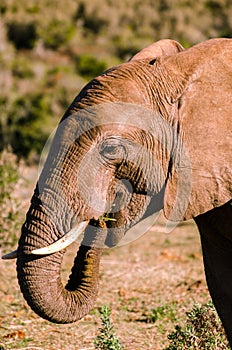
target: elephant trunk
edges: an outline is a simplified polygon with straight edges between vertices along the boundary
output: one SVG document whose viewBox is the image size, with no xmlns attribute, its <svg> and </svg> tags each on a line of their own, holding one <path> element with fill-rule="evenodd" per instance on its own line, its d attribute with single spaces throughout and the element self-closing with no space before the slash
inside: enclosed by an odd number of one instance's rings
<svg viewBox="0 0 232 350">
<path fill-rule="evenodd" d="M 99 235 L 99 227 L 92 228 L 87 228 L 85 234 L 92 234 L 92 246 L 81 245 L 75 259 L 71 274 L 65 289 L 61 280 L 61 267 L 64 251 L 59 252 L 49 255 L 40 257 L 30 254 L 31 250 L 45 246 L 49 243 L 48 233 L 45 233 L 45 227 L 41 227 L 43 220 L 40 220 L 40 226 L 38 222 L 26 222 L 23 227 L 18 249 L 17 269 L 19 284 L 22 292 L 29 306 L 40 316 L 52 322 L 59 323 L 69 323 L 77 321 L 87 314 L 93 306 L 97 296 L 99 281 L 99 267 L 102 250 L 96 242 L 96 237 L 100 236 L 102 240 L 102 234 Z M 49 237 L 53 236 L 50 233 Z M 40 213 L 40 219 L 42 214 Z"/>
</svg>

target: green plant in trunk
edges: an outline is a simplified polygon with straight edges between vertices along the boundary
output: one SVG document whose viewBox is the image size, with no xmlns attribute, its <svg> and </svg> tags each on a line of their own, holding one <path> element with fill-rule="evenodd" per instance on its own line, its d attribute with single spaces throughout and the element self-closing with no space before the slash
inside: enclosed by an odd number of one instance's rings
<svg viewBox="0 0 232 350">
<path fill-rule="evenodd" d="M 99 333 L 95 339 L 94 338 L 94 343 L 95 349 L 102 350 L 123 350 L 123 346 L 121 345 L 119 340 L 115 333 L 114 327 L 110 319 L 111 313 L 111 309 L 107 306 L 103 306 L 99 311 L 99 312 L 101 316 L 102 325 L 99 329 Z"/>
</svg>

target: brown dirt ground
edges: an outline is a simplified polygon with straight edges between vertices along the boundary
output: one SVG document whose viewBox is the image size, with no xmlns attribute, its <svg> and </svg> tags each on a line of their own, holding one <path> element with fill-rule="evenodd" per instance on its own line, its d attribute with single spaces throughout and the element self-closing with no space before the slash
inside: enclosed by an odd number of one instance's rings
<svg viewBox="0 0 232 350">
<path fill-rule="evenodd" d="M 15 262 L 0 260 L 0 344 L 4 345 L 4 349 L 57 350 L 81 350 L 94 349 L 93 341 L 96 336 L 100 323 L 98 308 L 105 304 L 110 306 L 112 311 L 111 319 L 115 327 L 117 335 L 126 350 L 163 349 L 168 344 L 167 335 L 185 316 L 185 312 L 191 308 L 195 302 L 204 303 L 210 299 L 205 282 L 200 243 L 197 229 L 193 221 L 179 224 L 171 234 L 162 233 L 165 223 L 165 219 L 161 216 L 156 223 L 147 233 L 132 243 L 118 248 L 106 250 L 101 261 L 101 276 L 99 296 L 95 307 L 88 316 L 76 323 L 68 325 L 58 325 L 47 322 L 34 314 L 27 305 L 22 296 L 19 289 L 16 276 Z M 17 189 L 20 200 L 28 205 L 37 174 L 35 170 L 23 169 L 23 175 L 28 181 Z M 62 269 L 65 280 L 68 276 L 77 247 L 76 243 L 66 253 Z M 165 307 L 166 313 L 154 323 L 147 322 L 153 309 L 161 306 Z M 175 310 L 173 313 L 167 310 Z"/>
</svg>

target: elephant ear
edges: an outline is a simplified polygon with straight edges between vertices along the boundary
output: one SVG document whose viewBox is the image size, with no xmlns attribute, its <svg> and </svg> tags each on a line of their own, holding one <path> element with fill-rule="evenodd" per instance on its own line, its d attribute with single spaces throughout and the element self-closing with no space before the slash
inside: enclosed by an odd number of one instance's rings
<svg viewBox="0 0 232 350">
<path fill-rule="evenodd" d="M 226 39 L 212 39 L 195 46 L 175 56 L 164 59 L 163 63 L 170 74 L 178 74 L 178 78 L 183 77 L 185 81 L 181 96 L 178 90 L 178 96 L 175 119 L 178 124 L 178 132 L 176 152 L 173 158 L 173 165 L 167 183 L 164 201 L 164 213 L 167 218 L 173 221 L 193 218 L 216 207 L 221 206 L 232 199 L 232 175 L 231 171 L 232 159 L 232 69 L 232 40 Z"/>
<path fill-rule="evenodd" d="M 148 58 L 155 59 L 159 57 L 165 56 L 169 56 L 175 54 L 184 50 L 184 48 L 176 41 L 168 39 L 164 39 L 159 41 L 158 41 L 150 45 L 139 52 L 130 59 L 130 61 L 140 60 Z"/>
</svg>

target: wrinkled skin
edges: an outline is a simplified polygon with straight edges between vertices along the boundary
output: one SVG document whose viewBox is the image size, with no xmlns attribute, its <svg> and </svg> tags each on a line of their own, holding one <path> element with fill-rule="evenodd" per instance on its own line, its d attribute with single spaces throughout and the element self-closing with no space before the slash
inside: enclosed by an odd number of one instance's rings
<svg viewBox="0 0 232 350">
<path fill-rule="evenodd" d="M 115 246 L 126 234 L 127 230 L 145 217 L 162 209 L 169 220 L 177 221 L 194 218 L 201 235 L 207 281 L 211 295 L 224 325 L 229 340 L 232 345 L 232 290 L 231 286 L 232 264 L 231 254 L 232 246 L 231 173 L 231 138 L 228 131 L 231 125 L 232 87 L 232 39 L 214 39 L 185 50 L 176 42 L 169 40 L 160 41 L 141 51 L 128 62 L 107 71 L 89 83 L 75 99 L 61 121 L 31 203 L 19 242 L 17 266 L 20 287 L 29 305 L 41 316 L 51 321 L 61 323 L 73 322 L 81 318 L 92 308 L 97 295 L 99 281 L 98 272 L 101 253 L 104 245 Z M 31 254 L 32 250 L 46 246 L 58 240 L 76 224 L 90 219 L 67 286 L 63 288 L 59 273 L 64 250 L 50 255 L 38 256 Z M 107 215 L 111 218 L 107 222 L 100 219 Z"/>
</svg>

